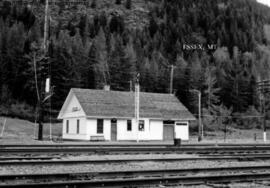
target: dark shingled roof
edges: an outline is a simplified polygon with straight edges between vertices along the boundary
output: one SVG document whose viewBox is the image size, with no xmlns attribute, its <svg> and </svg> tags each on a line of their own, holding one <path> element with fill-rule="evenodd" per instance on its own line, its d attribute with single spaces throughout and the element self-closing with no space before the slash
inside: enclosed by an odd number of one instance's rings
<svg viewBox="0 0 270 188">
<path fill-rule="evenodd" d="M 87 116 L 98 117 L 112 117 L 119 118 L 123 117 L 130 118 L 134 117 L 134 92 L 110 91 L 101 90 L 83 89 L 74 89 L 73 87 L 72 91 L 75 95 L 79 101 L 83 109 Z M 164 119 L 168 120 L 173 119 L 177 120 L 179 119 L 192 120 L 196 119 L 194 117 L 186 108 L 174 95 L 170 94 L 164 94 L 152 93 L 140 92 L 140 117 L 145 118 Z"/>
</svg>

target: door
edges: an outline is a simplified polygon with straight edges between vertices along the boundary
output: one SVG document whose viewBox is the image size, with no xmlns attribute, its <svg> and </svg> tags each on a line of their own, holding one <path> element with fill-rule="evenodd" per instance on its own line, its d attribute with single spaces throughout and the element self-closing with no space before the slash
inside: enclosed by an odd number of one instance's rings
<svg viewBox="0 0 270 188">
<path fill-rule="evenodd" d="M 116 141 L 117 139 L 117 120 L 116 119 L 112 119 L 111 122 L 111 141 Z"/>
<path fill-rule="evenodd" d="M 174 137 L 174 123 L 176 122 L 172 121 L 164 121 L 163 124 L 163 131 L 164 129 L 163 134 L 163 140 L 166 141 L 173 141 Z"/>
</svg>

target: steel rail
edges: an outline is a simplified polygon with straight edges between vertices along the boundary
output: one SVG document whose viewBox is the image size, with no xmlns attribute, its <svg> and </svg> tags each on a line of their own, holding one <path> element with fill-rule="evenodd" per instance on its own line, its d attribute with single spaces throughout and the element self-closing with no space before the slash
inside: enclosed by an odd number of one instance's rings
<svg viewBox="0 0 270 188">
<path fill-rule="evenodd" d="M 143 162 L 164 162 L 185 161 L 201 161 L 205 160 L 212 161 L 222 160 L 231 161 L 231 160 L 244 161 L 266 160 L 270 160 L 270 155 L 258 155 L 250 156 L 246 155 L 248 156 L 213 156 L 185 157 L 163 158 L 152 158 L 122 159 L 121 158 L 117 159 L 99 159 L 93 160 L 95 159 L 81 160 L 45 160 L 14 160 L 10 160 L 0 161 L 0 166 L 11 165 L 17 165 L 15 166 L 22 165 L 64 165 L 73 164 L 71 165 L 78 164 L 96 164 L 117 163 L 122 163 Z"/>
<path fill-rule="evenodd" d="M 32 157 L 0 157 L 0 163 L 4 161 L 19 160 L 48 160 L 57 159 L 55 158 L 59 159 L 59 157 L 36 157 L 30 156 Z"/>
<path fill-rule="evenodd" d="M 0 152 L 2 153 L 7 152 L 59 152 L 59 151 L 63 152 L 67 151 L 68 152 L 72 152 L 76 151 L 81 152 L 96 152 L 100 151 L 107 152 L 117 151 L 122 152 L 143 151 L 150 151 L 148 152 L 155 151 L 206 151 L 210 150 L 219 151 L 240 151 L 238 150 L 245 151 L 251 150 L 254 151 L 260 151 L 265 150 L 265 151 L 269 150 L 270 152 L 270 146 L 221 146 L 223 147 L 215 146 L 199 146 L 191 147 L 187 146 L 183 147 L 173 147 L 175 146 L 169 147 L 139 147 L 135 146 L 137 147 L 37 147 L 15 148 L 0 148 Z"/>
<path fill-rule="evenodd" d="M 117 171 L 101 172 L 103 171 L 95 172 L 73 173 L 36 174 L 20 174 L 0 175 L 1 182 L 0 187 L 40 187 L 63 186 L 61 187 L 70 186 L 88 185 L 105 187 L 103 186 L 122 185 L 138 185 L 167 183 L 192 184 L 202 184 L 219 182 L 217 183 L 236 181 L 268 180 L 270 180 L 270 172 L 258 172 L 254 173 L 255 170 L 259 171 L 262 170 L 269 170 L 270 166 L 239 166 L 237 167 L 223 167 L 203 168 L 181 169 L 170 169 L 148 170 Z M 217 175 L 190 175 L 190 174 L 222 172 L 238 172 L 242 172 L 237 174 Z M 30 183 L 23 183 L 21 180 L 26 181 Z M 34 182 L 29 182 L 30 180 L 34 180 Z M 15 182 L 19 180 L 19 183 Z"/>
<path fill-rule="evenodd" d="M 244 153 L 238 154 L 240 153 L 232 154 L 222 153 L 224 154 L 200 154 L 193 157 L 177 158 L 178 157 L 160 158 L 153 158 L 152 160 L 172 160 L 170 161 L 177 160 L 187 160 L 194 159 L 196 156 L 196 160 L 199 159 L 204 159 L 206 158 L 210 160 L 213 158 L 216 159 L 224 159 L 226 160 L 227 158 L 232 159 L 239 159 L 255 157 L 263 159 L 267 159 L 268 156 L 270 160 L 270 153 Z M 32 160 L 35 164 L 35 160 L 47 160 L 58 159 L 58 160 L 62 159 L 60 155 L 58 156 L 53 156 L 49 157 L 45 156 L 34 156 L 24 157 L 19 156 L 7 157 L 0 157 L 0 163 L 1 165 L 1 161 L 7 161 L 4 163 L 10 163 L 19 161 L 23 161 L 28 160 L 28 161 Z M 86 161 L 88 162 L 89 160 L 82 160 L 78 160 L 80 162 Z M 137 161 L 134 158 L 130 160 L 132 160 Z M 142 160 L 148 160 L 148 159 L 139 159 Z M 74 162 L 77 160 L 70 160 Z M 121 160 L 125 160 L 123 159 L 118 159 Z M 90 161 L 94 161 L 96 160 L 91 160 Z M 62 160 L 63 162 L 66 160 Z M 97 161 L 101 161 L 103 160 L 99 160 Z M 150 160 L 151 160 L 150 158 L 149 159 Z"/>
<path fill-rule="evenodd" d="M 16 147 L 21 148 L 28 148 L 43 147 L 41 148 L 48 147 L 88 147 L 92 148 L 109 147 L 159 147 L 172 147 L 175 145 L 166 143 L 162 144 L 158 143 L 159 144 L 153 143 L 119 143 L 115 144 L 113 143 L 109 143 L 95 142 L 97 143 L 85 144 L 79 144 L 75 143 L 67 144 L 68 143 L 60 144 L 0 144 L 0 148 L 12 148 Z M 226 146 L 241 146 L 245 147 L 250 146 L 269 146 L 270 148 L 270 143 L 242 143 L 244 144 L 238 143 L 199 143 L 193 144 L 187 143 L 183 143 L 182 142 L 181 147 L 200 147 L 205 146 L 214 147 L 221 146 L 219 147 Z"/>
</svg>

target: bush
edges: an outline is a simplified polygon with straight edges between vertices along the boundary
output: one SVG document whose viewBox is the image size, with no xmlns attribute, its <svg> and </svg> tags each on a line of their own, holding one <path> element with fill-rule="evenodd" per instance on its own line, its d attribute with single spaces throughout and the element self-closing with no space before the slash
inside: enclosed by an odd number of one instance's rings
<svg viewBox="0 0 270 188">
<path fill-rule="evenodd" d="M 34 120 L 35 118 L 35 113 L 34 108 L 27 104 L 23 102 L 24 103 L 15 102 L 17 103 L 12 104 L 10 108 L 9 115 L 9 116 L 13 117 L 22 118 L 20 119 Z"/>
</svg>

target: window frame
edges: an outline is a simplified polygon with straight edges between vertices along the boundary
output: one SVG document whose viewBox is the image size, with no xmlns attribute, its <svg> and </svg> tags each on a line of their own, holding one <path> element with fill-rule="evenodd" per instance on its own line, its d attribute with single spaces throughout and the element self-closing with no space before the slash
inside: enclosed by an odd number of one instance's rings
<svg viewBox="0 0 270 188">
<path fill-rule="evenodd" d="M 127 130 L 128 132 L 132 131 L 132 120 L 127 120 Z"/>
<path fill-rule="evenodd" d="M 79 134 L 80 134 L 80 120 L 78 118 L 77 120 L 76 133 Z"/>
<path fill-rule="evenodd" d="M 103 134 L 104 132 L 104 119 L 97 119 L 97 134 Z M 98 128 L 100 127 L 98 126 L 102 126 L 102 128 Z M 99 130 L 101 129 L 102 131 Z M 102 122 L 102 123 L 101 124 L 101 122 Z"/>
<path fill-rule="evenodd" d="M 143 120 L 139 120 L 139 128 L 138 126 L 139 131 L 143 131 L 141 132 L 145 131 L 145 121 Z M 142 127 L 141 128 L 141 126 L 142 126 Z"/>
<path fill-rule="evenodd" d="M 69 120 L 66 120 L 66 134 L 69 134 Z"/>
</svg>

